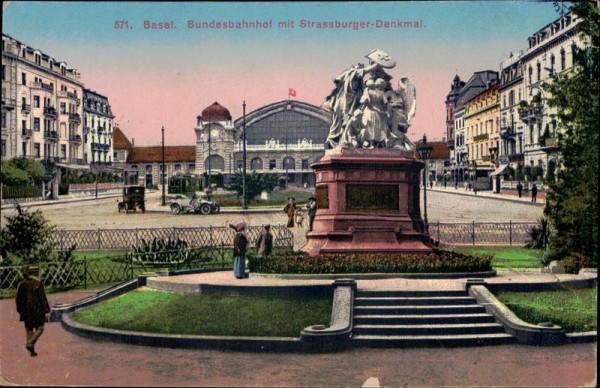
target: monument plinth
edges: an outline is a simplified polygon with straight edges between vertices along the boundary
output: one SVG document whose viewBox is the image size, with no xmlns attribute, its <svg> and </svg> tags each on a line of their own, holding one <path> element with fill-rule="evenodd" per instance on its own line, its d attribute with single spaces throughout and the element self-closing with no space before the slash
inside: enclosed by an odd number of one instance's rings
<svg viewBox="0 0 600 388">
<path fill-rule="evenodd" d="M 307 234 L 307 242 L 301 250 L 311 255 L 326 253 L 421 252 L 431 252 L 432 245 L 420 215 L 420 172 L 425 164 L 416 158 L 415 146 L 406 135 L 416 108 L 416 91 L 411 79 L 402 77 L 394 90 L 390 75 L 384 70 L 396 67 L 396 62 L 382 50 L 376 49 L 368 54 L 369 65 L 355 64 L 334 79 L 334 88 L 324 103 L 332 111 L 332 121 L 325 144 L 325 156 L 311 166 L 316 174 L 315 193 L 317 209 L 312 231 Z"/>
<path fill-rule="evenodd" d="M 429 252 L 432 248 L 431 241 L 425 230 L 420 213 L 420 172 L 424 164 L 415 158 L 414 151 L 395 149 L 373 149 L 337 148 L 327 151 L 321 160 L 311 165 L 316 175 L 316 193 L 317 211 L 312 231 L 307 234 L 307 243 L 300 249 L 311 255 L 327 253 L 420 252 Z"/>
</svg>

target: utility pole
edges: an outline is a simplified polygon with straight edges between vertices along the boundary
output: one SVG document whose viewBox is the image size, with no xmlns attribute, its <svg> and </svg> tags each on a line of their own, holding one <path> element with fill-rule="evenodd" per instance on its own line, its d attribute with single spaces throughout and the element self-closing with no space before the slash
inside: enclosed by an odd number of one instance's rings
<svg viewBox="0 0 600 388">
<path fill-rule="evenodd" d="M 165 155 L 164 134 L 164 130 L 165 132 L 164 125 L 161 130 L 162 134 L 162 169 L 161 173 L 162 185 L 162 200 L 161 202 L 162 206 L 166 206 L 165 187 Z"/>
</svg>

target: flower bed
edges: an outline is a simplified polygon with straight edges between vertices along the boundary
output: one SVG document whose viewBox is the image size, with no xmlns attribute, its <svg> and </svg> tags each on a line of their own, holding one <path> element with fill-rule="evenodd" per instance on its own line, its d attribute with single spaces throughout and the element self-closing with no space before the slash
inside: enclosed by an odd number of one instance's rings
<svg viewBox="0 0 600 388">
<path fill-rule="evenodd" d="M 447 273 L 491 271 L 492 255 L 468 255 L 451 251 L 435 250 L 430 254 L 410 253 L 353 254 L 330 254 L 311 256 L 301 252 L 284 253 L 264 258 L 250 257 L 250 271 L 260 273 L 305 274 L 374 273 Z"/>
</svg>

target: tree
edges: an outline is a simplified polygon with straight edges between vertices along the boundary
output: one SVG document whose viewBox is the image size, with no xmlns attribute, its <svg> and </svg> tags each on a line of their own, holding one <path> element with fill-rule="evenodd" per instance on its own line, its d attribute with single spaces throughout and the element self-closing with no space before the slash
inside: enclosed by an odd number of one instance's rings
<svg viewBox="0 0 600 388">
<path fill-rule="evenodd" d="M 15 265 L 28 264 L 37 264 L 48 259 L 55 247 L 52 238 L 55 230 L 55 226 L 49 224 L 42 214 L 40 210 L 29 213 L 26 209 L 22 209 L 17 203 L 17 214 L 12 216 L 6 216 L 7 222 L 5 227 L 0 230 L 0 253 L 9 263 Z"/>
<path fill-rule="evenodd" d="M 269 174 L 257 174 L 255 170 L 250 174 L 246 174 L 246 195 L 249 200 L 253 200 L 264 191 L 270 194 L 277 185 L 278 179 L 275 175 Z M 243 188 L 242 173 L 238 172 L 233 178 L 230 185 L 230 190 L 236 191 L 238 198 L 243 195 Z"/>
<path fill-rule="evenodd" d="M 579 27 L 585 43 L 584 47 L 575 49 L 573 55 L 574 64 L 573 71 L 556 75 L 550 84 L 545 86 L 552 96 L 549 101 L 550 105 L 557 108 L 559 126 L 558 135 L 558 150 L 561 158 L 557 167 L 554 180 L 548 184 L 547 200 L 544 212 L 552 227 L 549 248 L 545 254 L 549 260 L 559 260 L 573 253 L 579 253 L 591 258 L 593 263 L 597 266 L 598 236 L 598 133 L 600 125 L 599 118 L 600 65 L 599 61 L 600 25 L 599 11 L 595 1 L 589 0 L 576 3 L 571 10 L 582 19 Z"/>
<path fill-rule="evenodd" d="M 2 183 L 8 186 L 23 186 L 33 184 L 40 184 L 45 175 L 45 170 L 43 165 L 38 162 L 31 160 L 22 158 L 18 158 L 8 161 L 3 161 L 1 167 L 1 173 Z"/>
</svg>

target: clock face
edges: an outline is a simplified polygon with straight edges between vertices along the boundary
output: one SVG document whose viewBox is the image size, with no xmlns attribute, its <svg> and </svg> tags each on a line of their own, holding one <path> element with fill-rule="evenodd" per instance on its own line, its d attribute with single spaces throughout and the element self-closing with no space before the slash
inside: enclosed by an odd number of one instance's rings
<svg viewBox="0 0 600 388">
<path fill-rule="evenodd" d="M 217 139 L 220 135 L 220 131 L 218 129 L 215 129 L 211 130 L 211 136 L 213 139 Z"/>
</svg>

